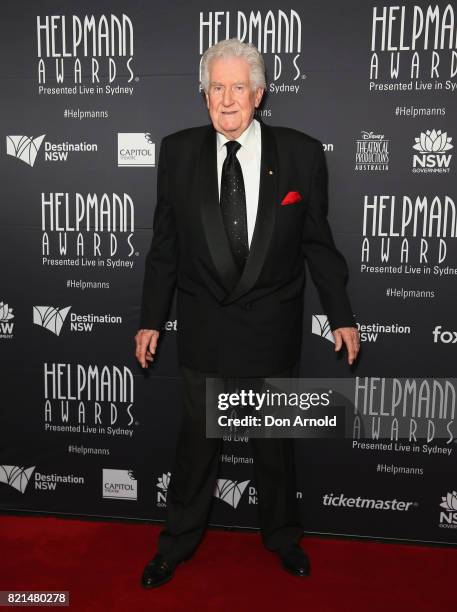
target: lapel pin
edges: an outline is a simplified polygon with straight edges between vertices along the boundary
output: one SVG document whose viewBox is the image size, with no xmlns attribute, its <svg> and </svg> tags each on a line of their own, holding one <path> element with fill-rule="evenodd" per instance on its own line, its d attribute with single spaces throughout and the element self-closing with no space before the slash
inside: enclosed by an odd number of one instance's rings
<svg viewBox="0 0 457 612">
<path fill-rule="evenodd" d="M 268 172 L 271 176 L 272 175 L 274 174 L 273 170 L 268 170 Z"/>
</svg>

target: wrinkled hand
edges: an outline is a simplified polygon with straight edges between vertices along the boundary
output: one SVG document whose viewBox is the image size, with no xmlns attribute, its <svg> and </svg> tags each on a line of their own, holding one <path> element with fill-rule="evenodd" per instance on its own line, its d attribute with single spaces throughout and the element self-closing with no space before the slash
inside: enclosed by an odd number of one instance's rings
<svg viewBox="0 0 457 612">
<path fill-rule="evenodd" d="M 357 357 L 360 347 L 360 336 L 357 327 L 341 327 L 332 331 L 335 341 L 335 351 L 339 351 L 345 343 L 348 355 L 348 362 L 351 366 Z"/>
<path fill-rule="evenodd" d="M 160 332 L 156 330 L 144 329 L 140 329 L 135 336 L 136 346 L 135 356 L 143 368 L 148 367 L 149 363 L 154 360 L 157 344 Z"/>
</svg>

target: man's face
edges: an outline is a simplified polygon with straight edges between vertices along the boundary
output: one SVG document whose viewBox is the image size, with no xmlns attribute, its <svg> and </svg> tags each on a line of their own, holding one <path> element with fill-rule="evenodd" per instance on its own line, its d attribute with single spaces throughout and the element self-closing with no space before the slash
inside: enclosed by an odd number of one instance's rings
<svg viewBox="0 0 457 612">
<path fill-rule="evenodd" d="M 264 89 L 259 87 L 253 92 L 250 82 L 250 68 L 246 59 L 239 57 L 231 57 L 227 58 L 216 58 L 211 61 L 209 68 L 209 91 L 205 95 L 211 120 L 215 129 L 223 134 L 229 139 L 233 140 L 239 137 L 252 121 L 256 107 L 260 104 Z"/>
</svg>

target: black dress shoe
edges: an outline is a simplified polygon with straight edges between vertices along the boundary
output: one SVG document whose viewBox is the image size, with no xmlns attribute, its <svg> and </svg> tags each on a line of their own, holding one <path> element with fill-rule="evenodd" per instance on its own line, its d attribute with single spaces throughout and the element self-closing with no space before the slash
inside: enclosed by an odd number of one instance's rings
<svg viewBox="0 0 457 612">
<path fill-rule="evenodd" d="M 296 545 L 284 551 L 279 551 L 279 555 L 283 569 L 297 576 L 308 576 L 310 573 L 310 564 L 309 559 L 300 546 Z"/>
<path fill-rule="evenodd" d="M 173 576 L 175 567 L 171 564 L 164 560 L 161 554 L 157 553 L 152 560 L 148 562 L 144 569 L 142 577 L 142 586 L 146 588 L 152 588 L 160 586 L 170 580 Z"/>
</svg>

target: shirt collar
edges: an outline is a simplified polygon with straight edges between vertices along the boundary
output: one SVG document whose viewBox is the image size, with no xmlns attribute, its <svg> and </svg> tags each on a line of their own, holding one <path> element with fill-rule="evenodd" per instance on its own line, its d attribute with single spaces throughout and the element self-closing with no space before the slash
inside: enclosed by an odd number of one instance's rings
<svg viewBox="0 0 457 612">
<path fill-rule="evenodd" d="M 259 123 L 256 119 L 253 119 L 249 125 L 240 136 L 236 139 L 242 147 L 249 149 L 254 143 L 255 139 L 255 131 L 258 129 Z M 217 132 L 217 149 L 219 153 L 222 148 L 229 139 L 224 136 L 221 132 Z"/>
</svg>

